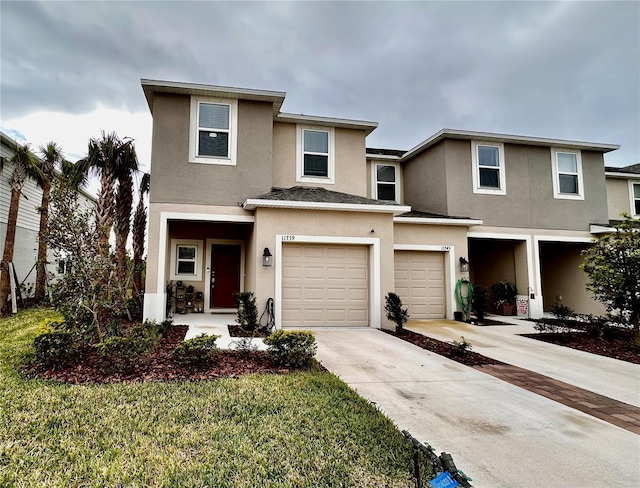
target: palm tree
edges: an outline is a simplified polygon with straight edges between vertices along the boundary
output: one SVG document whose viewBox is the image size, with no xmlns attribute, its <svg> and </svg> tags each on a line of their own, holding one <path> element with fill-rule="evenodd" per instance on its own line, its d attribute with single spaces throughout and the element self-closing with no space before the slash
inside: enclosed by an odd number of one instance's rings
<svg viewBox="0 0 640 488">
<path fill-rule="evenodd" d="M 9 160 L 9 164 L 13 166 L 13 171 L 10 182 L 11 188 L 11 194 L 4 250 L 0 267 L 1 276 L 0 281 L 0 314 L 6 314 L 9 310 L 8 297 L 10 293 L 10 283 L 9 268 L 8 264 L 13 261 L 18 212 L 21 193 L 24 185 L 27 178 L 41 179 L 43 176 L 38 166 L 38 161 L 34 154 L 32 153 L 28 144 L 17 145 L 13 157 Z M 5 164 L 4 158 L 0 158 L 0 171 L 4 170 Z"/>
<path fill-rule="evenodd" d="M 110 134 L 102 133 L 102 139 L 91 138 L 89 142 L 87 158 L 78 162 L 80 166 L 100 175 L 101 181 L 101 186 L 96 207 L 96 222 L 98 237 L 103 255 L 108 255 L 109 249 L 108 243 L 115 216 L 115 190 L 117 179 L 116 171 L 120 154 L 119 148 L 121 144 L 115 132 Z"/>
<path fill-rule="evenodd" d="M 122 283 L 126 283 L 127 267 L 126 245 L 131 225 L 131 216 L 133 204 L 133 172 L 138 171 L 138 162 L 133 140 L 129 139 L 121 143 L 118 149 L 119 156 L 117 160 L 116 171 L 116 175 L 118 182 L 118 186 L 115 201 L 115 229 L 116 241 L 115 252 L 118 282 Z"/>
<path fill-rule="evenodd" d="M 55 175 L 55 171 L 56 165 L 61 164 L 63 160 L 62 149 L 55 142 L 51 141 L 45 146 L 40 146 L 40 152 L 42 156 L 40 162 L 40 167 L 43 178 L 36 182 L 42 189 L 42 196 L 40 208 L 40 218 L 38 240 L 38 247 L 36 267 L 35 301 L 40 304 L 45 298 L 47 253 L 47 243 L 44 237 L 46 232 L 48 222 L 49 204 L 51 189 L 51 184 Z"/>
<path fill-rule="evenodd" d="M 139 188 L 139 197 L 133 221 L 133 231 L 132 235 L 133 239 L 134 272 L 133 277 L 134 294 L 140 296 L 142 291 L 142 274 L 143 260 L 146 226 L 147 220 L 145 202 L 145 195 L 148 194 L 150 187 L 150 174 L 144 173 L 141 180 Z"/>
</svg>

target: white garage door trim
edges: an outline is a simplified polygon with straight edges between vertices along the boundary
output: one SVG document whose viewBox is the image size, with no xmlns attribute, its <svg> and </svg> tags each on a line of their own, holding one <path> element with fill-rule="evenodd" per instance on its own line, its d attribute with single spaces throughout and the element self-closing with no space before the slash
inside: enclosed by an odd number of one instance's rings
<svg viewBox="0 0 640 488">
<path fill-rule="evenodd" d="M 445 253 L 444 263 L 445 285 L 446 297 L 445 295 L 446 314 L 446 318 L 450 320 L 454 320 L 454 310 L 456 310 L 454 303 L 454 299 L 456 279 L 455 256 L 455 246 L 439 245 L 423 245 L 401 244 L 396 244 L 393 251 L 436 251 Z"/>
<path fill-rule="evenodd" d="M 365 245 L 369 246 L 369 306 L 370 328 L 381 328 L 381 303 L 380 292 L 381 288 L 380 275 L 380 239 L 367 237 L 325 236 L 287 235 L 278 234 L 276 237 L 274 258 L 275 262 L 275 313 L 276 327 L 282 327 L 282 268 L 283 242 L 303 244 L 346 244 Z"/>
</svg>

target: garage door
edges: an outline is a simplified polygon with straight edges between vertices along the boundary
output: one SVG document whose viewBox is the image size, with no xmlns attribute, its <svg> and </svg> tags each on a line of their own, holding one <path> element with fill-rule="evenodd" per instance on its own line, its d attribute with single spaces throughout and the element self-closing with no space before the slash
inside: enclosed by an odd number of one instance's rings
<svg viewBox="0 0 640 488">
<path fill-rule="evenodd" d="M 308 245 L 284 244 L 283 249 L 282 280 L 282 326 L 369 326 L 369 289 L 368 250 L 366 246 Z"/>
<path fill-rule="evenodd" d="M 395 291 L 400 297 L 407 308 L 411 318 L 421 319 L 445 318 L 445 291 L 444 268 L 444 253 L 440 252 L 412 251 L 395 251 Z"/>
</svg>

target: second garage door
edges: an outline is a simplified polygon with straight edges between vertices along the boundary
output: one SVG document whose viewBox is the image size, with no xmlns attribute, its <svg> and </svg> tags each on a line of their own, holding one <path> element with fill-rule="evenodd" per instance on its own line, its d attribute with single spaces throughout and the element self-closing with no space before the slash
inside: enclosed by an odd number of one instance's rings
<svg viewBox="0 0 640 488">
<path fill-rule="evenodd" d="M 395 291 L 400 297 L 407 308 L 411 318 L 420 319 L 436 319 L 445 317 L 444 253 L 440 252 L 418 251 L 395 251 Z"/>
<path fill-rule="evenodd" d="M 367 246 L 295 244 L 284 244 L 283 248 L 282 273 L 282 326 L 369 326 L 369 270 Z"/>
</svg>

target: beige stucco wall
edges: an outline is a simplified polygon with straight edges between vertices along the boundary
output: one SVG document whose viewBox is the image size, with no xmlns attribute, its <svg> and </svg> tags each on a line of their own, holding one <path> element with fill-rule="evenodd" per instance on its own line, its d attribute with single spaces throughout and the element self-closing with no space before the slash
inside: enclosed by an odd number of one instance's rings
<svg viewBox="0 0 640 488">
<path fill-rule="evenodd" d="M 580 253 L 587 245 L 564 243 L 555 243 L 551 244 L 540 243 L 541 268 L 543 277 L 542 285 L 544 298 L 544 308 L 547 312 L 555 301 L 569 307 L 578 313 L 589 313 L 597 315 L 604 315 L 606 311 L 603 304 L 595 300 L 590 292 L 586 291 L 587 275 L 579 267 L 583 260 Z"/>
<path fill-rule="evenodd" d="M 281 264 L 277 262 L 280 256 L 275 256 L 276 235 L 352 237 L 376 238 L 380 240 L 380 297 L 382 325 L 387 326 L 383 311 L 384 305 L 384 297 L 388 291 L 393 290 L 394 284 L 393 249 L 393 223 L 391 214 L 344 212 L 305 210 L 275 209 L 258 208 L 256 212 L 256 217 L 254 230 L 255 240 L 254 252 L 256 280 L 255 291 L 259 308 L 263 308 L 268 298 L 275 297 L 275 268 Z M 269 248 L 274 255 L 274 263 L 272 267 L 262 267 L 262 252 L 265 247 Z"/>
<path fill-rule="evenodd" d="M 631 199 L 628 180 L 619 178 L 608 178 L 606 180 L 608 214 L 610 220 L 620 220 L 620 214 L 624 212 L 628 213 L 632 213 L 631 203 Z M 640 183 L 640 178 L 637 182 Z"/>
<path fill-rule="evenodd" d="M 334 128 L 335 146 L 335 184 L 326 184 L 319 180 L 313 183 L 296 181 L 297 150 L 296 145 L 296 124 L 279 122 L 273 124 L 273 186 L 287 188 L 295 186 L 304 186 L 323 187 L 329 190 L 363 196 L 367 195 L 365 131 L 339 128 Z M 323 126 L 317 129 L 322 130 Z"/>
<path fill-rule="evenodd" d="M 549 147 L 528 146 L 504 143 L 506 195 L 473 194 L 471 144 L 469 140 L 446 139 L 405 164 L 405 202 L 416 209 L 455 216 L 464 216 L 483 220 L 487 226 L 579 230 L 588 230 L 591 223 L 607 223 L 606 195 L 603 154 L 591 151 L 581 151 L 585 200 L 554 199 L 553 194 L 551 151 Z"/>
<path fill-rule="evenodd" d="M 234 205 L 248 198 L 267 192 L 271 185 L 273 112 L 272 104 L 238 100 L 238 111 L 237 164 L 233 166 L 191 163 L 189 161 L 190 96 L 155 93 L 154 98 L 150 201 L 156 203 L 168 202 L 221 205 Z"/>
<path fill-rule="evenodd" d="M 424 211 L 442 215 L 453 215 L 448 213 L 447 200 L 447 169 L 445 165 L 445 144 L 441 142 L 407 162 L 403 163 L 404 203 L 411 206 L 415 210 Z M 455 191 L 460 191 L 456 187 Z"/>
</svg>

